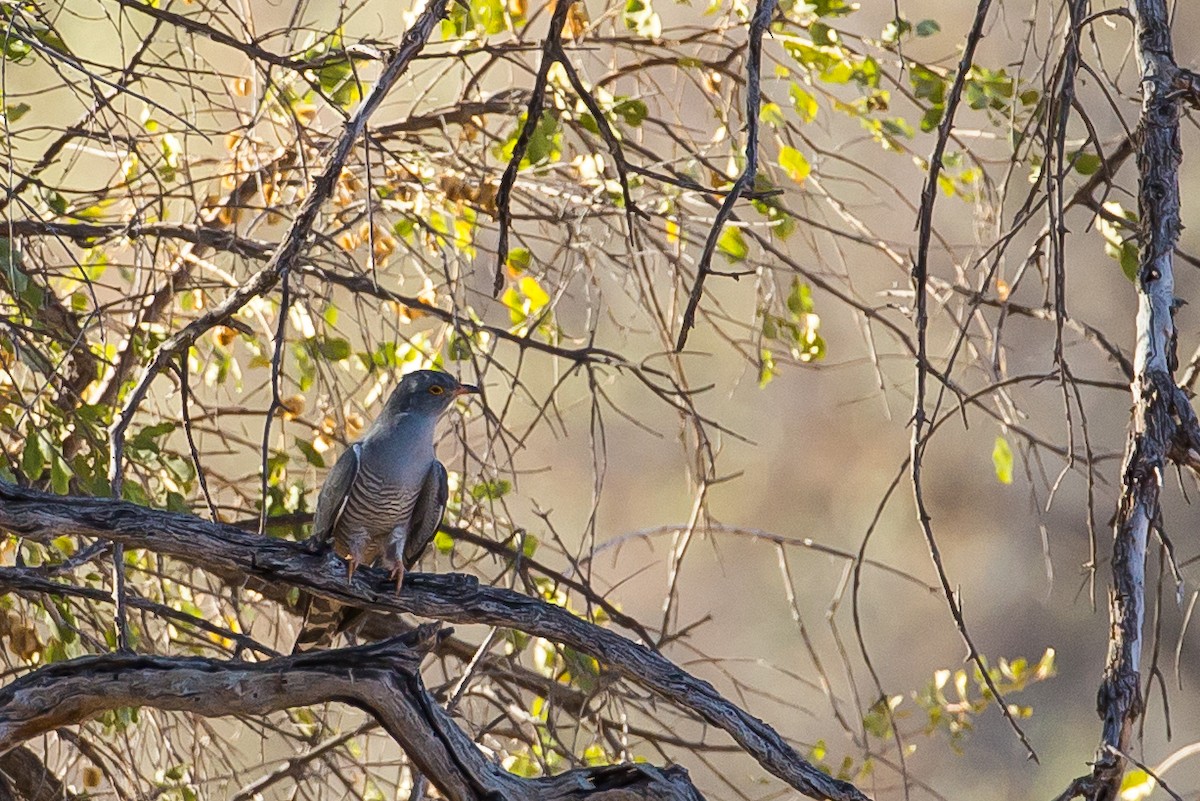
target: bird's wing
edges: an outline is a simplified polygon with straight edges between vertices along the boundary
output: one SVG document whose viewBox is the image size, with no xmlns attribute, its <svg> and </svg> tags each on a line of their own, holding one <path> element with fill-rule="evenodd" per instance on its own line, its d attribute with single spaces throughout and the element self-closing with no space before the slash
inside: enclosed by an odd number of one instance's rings
<svg viewBox="0 0 1200 801">
<path fill-rule="evenodd" d="M 442 464 L 435 460 L 427 474 L 421 491 L 413 511 L 412 525 L 404 547 L 404 559 L 405 567 L 411 569 L 418 560 L 436 533 L 444 514 L 448 498 L 447 472 Z"/>
<path fill-rule="evenodd" d="M 314 519 L 312 535 L 316 543 L 323 544 L 331 541 L 334 530 L 345 506 L 359 469 L 361 454 L 361 444 L 356 442 L 340 457 L 328 475 L 319 493 Z"/>
</svg>

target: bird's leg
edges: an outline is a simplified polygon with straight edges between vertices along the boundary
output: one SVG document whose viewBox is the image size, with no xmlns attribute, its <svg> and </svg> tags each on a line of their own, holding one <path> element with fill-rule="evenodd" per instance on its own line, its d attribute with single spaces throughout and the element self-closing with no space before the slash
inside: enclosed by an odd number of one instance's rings
<svg viewBox="0 0 1200 801">
<path fill-rule="evenodd" d="M 351 583 L 358 563 L 356 558 L 352 555 L 347 558 L 348 572 L 347 583 Z"/>
<path fill-rule="evenodd" d="M 397 562 L 390 574 L 390 576 L 395 582 L 395 591 L 398 596 L 400 594 L 405 574 L 405 568 L 402 562 Z"/>
</svg>

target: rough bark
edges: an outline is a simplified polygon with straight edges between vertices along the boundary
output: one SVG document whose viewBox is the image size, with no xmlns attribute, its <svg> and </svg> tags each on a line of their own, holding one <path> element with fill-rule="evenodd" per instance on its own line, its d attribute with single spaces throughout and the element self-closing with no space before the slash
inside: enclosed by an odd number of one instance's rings
<svg viewBox="0 0 1200 801">
<path fill-rule="evenodd" d="M 229 662 L 207 659 L 116 654 L 81 658 L 48 666 L 12 682 L 0 692 L 0 752 L 11 750 L 25 740 L 63 726 L 76 725 L 103 711 L 123 707 L 150 707 L 209 716 L 260 715 L 283 709 L 340 701 L 372 714 L 404 750 L 417 769 L 451 801 L 526 799 L 530 801 L 565 801 L 572 798 L 593 801 L 702 801 L 683 768 L 673 766 L 665 769 L 633 764 L 577 769 L 551 777 L 528 779 L 515 776 L 489 760 L 424 689 L 418 669 L 425 650 L 437 635 L 435 626 L 425 626 L 406 636 L 370 646 L 281 657 L 260 663 Z"/>
<path fill-rule="evenodd" d="M 50 771 L 40 757 L 32 750 L 24 746 L 18 746 L 0 756 L 0 801 L 75 801 L 84 797 L 68 791 L 59 778 Z"/>
<path fill-rule="evenodd" d="M 1178 95 L 1172 91 L 1179 74 L 1172 55 L 1169 12 L 1165 0 L 1138 0 L 1131 4 L 1137 36 L 1136 51 L 1142 78 L 1143 103 L 1137 143 L 1139 217 L 1142 230 L 1137 286 L 1138 302 L 1133 411 L 1123 473 L 1123 486 L 1114 527 L 1113 584 L 1110 594 L 1110 634 L 1108 659 L 1098 695 L 1098 711 L 1103 722 L 1101 742 L 1085 794 L 1096 801 L 1117 799 L 1135 724 L 1143 710 L 1140 673 L 1145 609 L 1145 561 L 1148 537 L 1160 514 L 1159 495 L 1166 460 L 1179 434 L 1190 439 L 1195 417 L 1173 377 L 1178 362 L 1175 354 L 1173 255 L 1180 228 Z"/>
<path fill-rule="evenodd" d="M 280 583 L 350 606 L 381 612 L 405 612 L 448 622 L 486 624 L 515 629 L 572 647 L 597 659 L 603 666 L 692 712 L 723 730 L 766 769 L 809 797 L 837 801 L 865 801 L 866 796 L 851 784 L 830 777 L 805 760 L 773 728 L 728 701 L 708 683 L 694 677 L 658 653 L 578 617 L 557 606 L 502 588 L 483 586 L 473 577 L 459 574 L 409 574 L 400 595 L 382 571 L 367 569 L 357 571 L 352 582 L 347 582 L 344 563 L 332 553 L 314 554 L 296 543 L 259 536 L 228 525 L 208 522 L 193 516 L 160 511 L 109 499 L 55 496 L 0 482 L 0 528 L 43 542 L 65 534 L 93 537 L 170 556 L 193 566 L 226 576 L 241 573 L 259 580 Z"/>
</svg>

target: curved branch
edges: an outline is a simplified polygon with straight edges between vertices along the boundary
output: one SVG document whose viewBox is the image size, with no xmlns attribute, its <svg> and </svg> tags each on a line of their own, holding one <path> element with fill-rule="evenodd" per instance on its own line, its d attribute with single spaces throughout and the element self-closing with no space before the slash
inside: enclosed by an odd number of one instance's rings
<svg viewBox="0 0 1200 801">
<path fill-rule="evenodd" d="M 510 205 L 511 195 L 523 158 L 542 115 L 550 67 L 558 60 L 561 49 L 560 41 L 569 10 L 576 0 L 563 0 L 555 6 L 551 16 L 548 32 L 542 46 L 542 56 L 533 86 L 530 91 L 525 120 L 514 144 L 513 150 L 500 182 L 496 200 L 499 221 L 496 268 L 492 295 L 498 297 L 504 280 L 504 272 L 509 250 L 508 243 L 512 217 Z"/>
<path fill-rule="evenodd" d="M 63 726 L 80 724 L 103 711 L 129 706 L 188 712 L 205 716 L 260 715 L 284 709 L 341 700 L 374 716 L 406 753 L 413 765 L 451 801 L 486 799 L 522 799 L 556 801 L 560 799 L 701 801 L 685 770 L 675 766 L 662 770 L 641 764 L 578 769 L 551 777 L 524 780 L 490 761 L 425 690 L 419 672 L 421 658 L 440 633 L 429 624 L 405 636 L 374 645 L 281 657 L 260 663 L 229 662 L 193 657 L 110 655 L 86 657 L 43 667 L 0 689 L 0 753 L 28 739 Z"/>
<path fill-rule="evenodd" d="M 747 140 L 744 152 L 745 166 L 721 204 L 707 236 L 697 269 L 697 273 L 682 318 L 680 330 L 675 345 L 676 353 L 683 350 L 695 321 L 695 316 L 703 295 L 705 281 L 712 272 L 711 262 L 725 224 L 730 218 L 736 203 L 746 191 L 753 189 L 757 173 L 759 120 L 761 95 L 760 85 L 762 38 L 769 26 L 776 6 L 776 0 L 760 0 L 750 21 L 748 36 L 749 55 L 747 69 L 746 96 L 746 114 Z"/>
<path fill-rule="evenodd" d="M 171 556 L 193 566 L 221 574 L 246 574 L 262 580 L 287 584 L 349 606 L 384 612 L 405 612 L 448 622 L 484 624 L 510 628 L 565 644 L 591 656 L 621 676 L 694 713 L 726 732 L 766 769 L 809 797 L 839 801 L 866 801 L 867 797 L 851 784 L 826 775 L 803 758 L 773 728 L 725 699 L 712 685 L 689 674 L 662 655 L 574 615 L 560 607 L 502 588 L 482 586 L 474 577 L 460 574 L 410 574 L 399 596 L 382 571 L 363 569 L 348 583 L 344 565 L 333 553 L 312 554 L 301 544 L 251 534 L 229 525 L 209 522 L 192 516 L 153 510 L 113 499 L 56 496 L 0 482 L 0 528 L 43 542 L 67 533 L 102 539 Z"/>
</svg>

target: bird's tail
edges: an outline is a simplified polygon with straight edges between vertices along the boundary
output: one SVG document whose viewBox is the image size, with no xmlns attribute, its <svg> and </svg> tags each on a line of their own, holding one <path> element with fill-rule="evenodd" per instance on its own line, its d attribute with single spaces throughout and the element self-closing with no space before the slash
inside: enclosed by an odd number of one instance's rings
<svg viewBox="0 0 1200 801">
<path fill-rule="evenodd" d="M 347 615 L 348 609 L 342 604 L 319 596 L 308 595 L 305 600 L 302 624 L 292 652 L 296 653 L 318 649 L 326 649 L 332 646 L 337 635 L 348 625 Z"/>
</svg>

